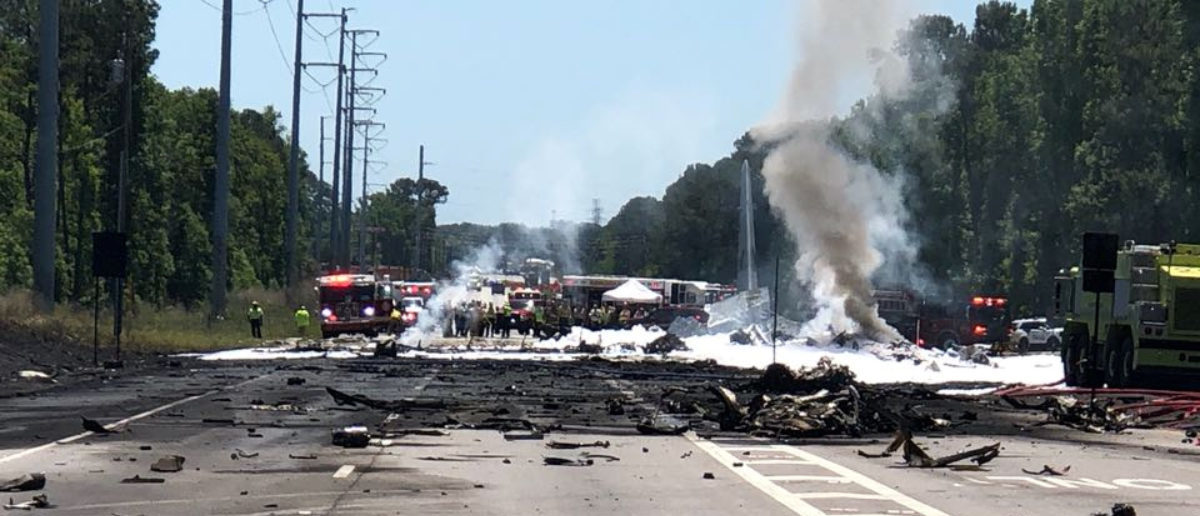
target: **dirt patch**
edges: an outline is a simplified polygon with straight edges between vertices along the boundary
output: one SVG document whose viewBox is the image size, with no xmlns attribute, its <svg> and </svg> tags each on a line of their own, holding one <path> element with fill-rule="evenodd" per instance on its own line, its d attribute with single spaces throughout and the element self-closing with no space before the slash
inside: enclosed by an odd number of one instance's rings
<svg viewBox="0 0 1200 516">
<path fill-rule="evenodd" d="M 94 378 L 98 375 L 118 373 L 93 366 L 93 351 L 90 334 L 85 336 L 77 335 L 49 323 L 25 324 L 8 320 L 0 320 L 0 398 L 39 391 L 70 383 Z M 122 373 L 143 369 L 148 366 L 167 366 L 180 361 L 123 350 L 122 356 L 123 364 Z M 114 357 L 111 349 L 101 348 L 99 356 L 101 365 Z"/>
</svg>

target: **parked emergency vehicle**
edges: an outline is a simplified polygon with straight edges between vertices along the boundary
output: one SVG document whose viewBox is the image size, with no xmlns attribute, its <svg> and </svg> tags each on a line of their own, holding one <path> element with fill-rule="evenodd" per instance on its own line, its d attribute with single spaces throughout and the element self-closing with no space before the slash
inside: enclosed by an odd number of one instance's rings
<svg viewBox="0 0 1200 516">
<path fill-rule="evenodd" d="M 390 280 L 380 281 L 372 274 L 334 274 L 318 277 L 317 282 L 318 302 L 322 336 L 326 338 L 345 333 L 357 333 L 373 335 L 387 327 L 394 302 Z"/>
</svg>

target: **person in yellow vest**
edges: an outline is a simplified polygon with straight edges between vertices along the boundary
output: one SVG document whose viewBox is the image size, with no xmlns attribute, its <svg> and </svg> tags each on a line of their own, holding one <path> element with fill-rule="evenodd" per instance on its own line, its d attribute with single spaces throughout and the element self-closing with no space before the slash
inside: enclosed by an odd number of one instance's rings
<svg viewBox="0 0 1200 516">
<path fill-rule="evenodd" d="M 294 315 L 294 318 L 298 335 L 302 337 L 307 335 L 309 326 L 311 321 L 311 315 L 305 306 L 301 305 Z"/>
<path fill-rule="evenodd" d="M 404 329 L 403 314 L 397 307 L 393 306 L 391 313 L 389 315 L 389 332 L 395 335 L 403 332 Z"/>
<path fill-rule="evenodd" d="M 250 323 L 252 335 L 253 338 L 262 338 L 262 325 L 264 317 L 264 313 L 257 301 L 252 302 L 247 314 L 247 318 Z"/>
</svg>

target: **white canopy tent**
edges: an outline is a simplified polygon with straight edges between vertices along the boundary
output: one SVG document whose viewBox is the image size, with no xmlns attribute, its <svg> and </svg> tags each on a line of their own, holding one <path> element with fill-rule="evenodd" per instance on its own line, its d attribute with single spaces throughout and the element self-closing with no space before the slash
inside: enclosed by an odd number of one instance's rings
<svg viewBox="0 0 1200 516">
<path fill-rule="evenodd" d="M 623 284 L 602 294 L 602 300 L 605 302 L 611 302 L 641 304 L 658 304 L 662 302 L 663 296 L 652 291 L 636 280 L 628 280 Z"/>
</svg>

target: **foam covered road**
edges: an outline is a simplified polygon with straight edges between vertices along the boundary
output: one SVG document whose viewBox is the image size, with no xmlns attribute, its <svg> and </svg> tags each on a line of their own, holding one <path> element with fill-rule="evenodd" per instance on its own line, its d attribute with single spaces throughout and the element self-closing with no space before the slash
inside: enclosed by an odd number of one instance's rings
<svg viewBox="0 0 1200 516">
<path fill-rule="evenodd" d="M 105 382 L 96 380 L 0 401 L 0 481 L 29 472 L 45 472 L 48 484 L 41 491 L 4 493 L 18 502 L 46 492 L 56 514 L 741 514 L 925 514 L 1087 514 L 1120 502 L 1133 503 L 1141 514 L 1197 514 L 1200 464 L 1184 453 L 1174 433 L 1143 430 L 1123 436 L 1101 436 L 1048 427 L 1021 433 L 1012 426 L 1032 416 L 992 406 L 977 407 L 980 422 L 942 436 L 917 436 L 933 452 L 952 451 L 997 440 L 1006 446 L 999 458 L 977 470 L 917 470 L 897 466 L 897 458 L 865 459 L 854 451 L 883 449 L 888 436 L 776 442 L 716 431 L 710 424 L 686 436 L 642 436 L 634 424 L 658 406 L 664 389 L 675 387 L 701 392 L 708 381 L 744 382 L 753 376 L 727 368 L 678 364 L 617 364 L 602 361 L 564 362 L 316 359 L 283 363 L 262 362 L 160 370 Z M 387 428 L 393 435 L 356 450 L 332 446 L 331 429 L 353 424 Z M 335 404 L 326 387 L 381 400 L 405 400 L 406 409 L 395 412 Z M 500 428 L 518 420 L 549 430 L 544 439 L 506 439 Z M 108 435 L 82 434 L 81 414 L 109 425 L 134 416 Z M 164 454 L 185 456 L 181 472 L 152 472 L 150 465 Z M 1042 464 L 1073 466 L 1067 477 L 1023 475 L 1021 468 L 1041 469 Z M 548 441 L 608 442 L 605 448 L 549 449 Z M 544 456 L 585 460 L 591 452 L 591 466 L 547 466 Z M 121 483 L 134 476 L 165 479 L 163 483 Z"/>
</svg>

